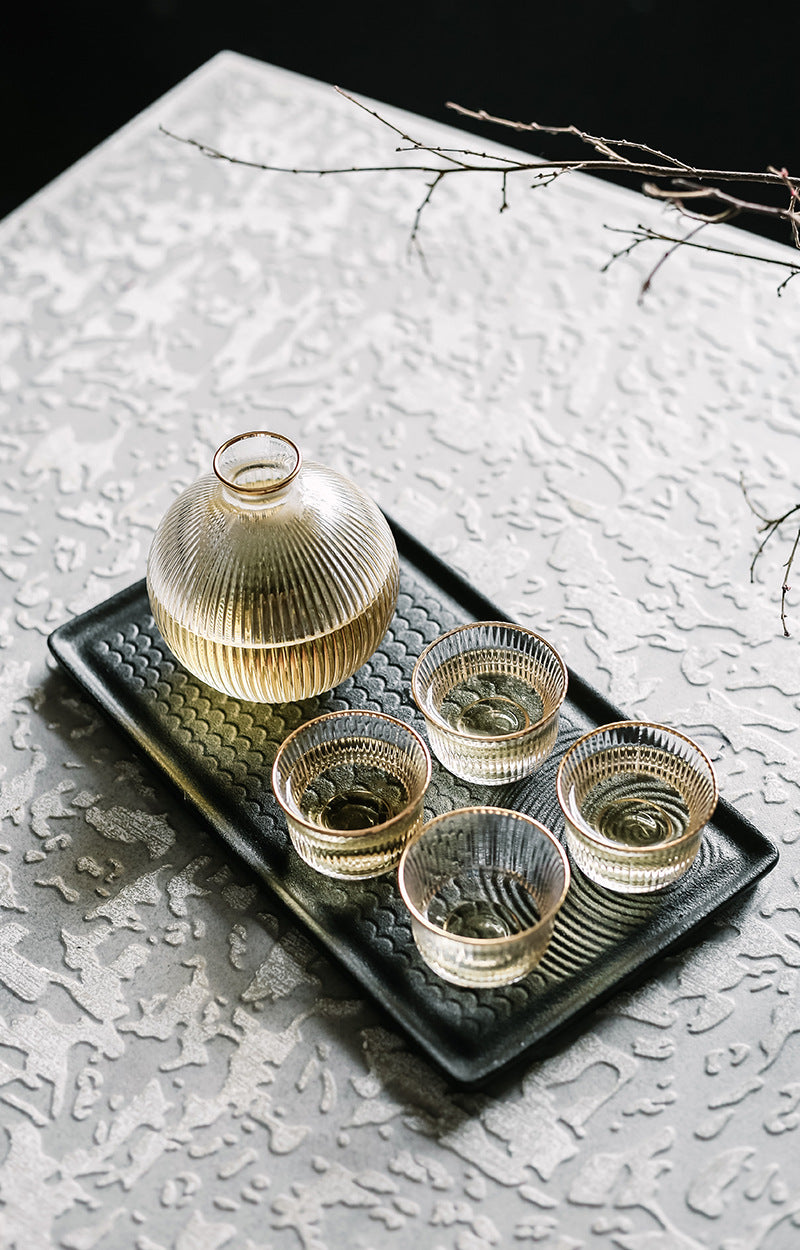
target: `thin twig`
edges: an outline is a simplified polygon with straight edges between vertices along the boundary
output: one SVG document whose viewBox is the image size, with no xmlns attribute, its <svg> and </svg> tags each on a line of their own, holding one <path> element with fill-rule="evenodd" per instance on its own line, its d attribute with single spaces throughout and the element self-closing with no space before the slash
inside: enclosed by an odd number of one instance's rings
<svg viewBox="0 0 800 1250">
<path fill-rule="evenodd" d="M 393 172 L 399 170 L 404 170 L 427 173 L 440 173 L 438 166 L 415 164 L 402 165 L 391 164 L 368 166 L 336 166 L 317 168 L 283 166 L 270 163 L 256 161 L 232 155 L 191 137 L 177 135 L 160 124 L 159 131 L 167 137 L 197 149 L 200 153 L 210 159 L 263 172 L 286 173 L 317 176 L 357 173 Z"/>
<path fill-rule="evenodd" d="M 754 583 L 756 565 L 767 544 L 785 522 L 800 511 L 800 503 L 794 505 L 777 517 L 768 517 L 754 503 L 745 484 L 743 475 L 740 475 L 740 486 L 749 509 L 761 523 L 758 532 L 765 535 L 759 544 L 752 558 L 750 568 L 750 582 Z M 790 636 L 787 620 L 787 597 L 790 590 L 789 578 L 800 543 L 800 526 L 796 534 L 788 559 L 783 566 L 784 576 L 782 580 L 780 618 L 785 638 Z"/>
<path fill-rule="evenodd" d="M 614 148 L 625 147 L 648 154 L 666 162 L 678 169 L 691 171 L 691 166 L 648 145 L 627 140 L 609 140 L 599 136 L 593 136 L 572 125 L 562 126 L 548 126 L 535 122 L 521 123 L 492 115 L 484 110 L 471 110 L 448 100 L 447 107 L 463 116 L 473 119 L 503 126 L 519 132 L 545 133 L 552 135 L 571 135 L 607 154 Z M 622 157 L 612 153 L 612 159 L 622 160 Z"/>
<path fill-rule="evenodd" d="M 424 252 L 419 241 L 419 232 L 421 217 L 425 207 L 429 204 L 433 194 L 440 181 L 444 178 L 447 172 L 446 170 L 440 170 L 428 185 L 427 193 L 417 208 L 414 219 L 408 243 L 409 248 L 413 248 L 416 251 L 427 277 L 431 277 Z"/>
<path fill-rule="evenodd" d="M 688 235 L 682 238 L 657 231 L 640 223 L 634 229 L 604 225 L 606 230 L 628 236 L 631 240 L 623 249 L 614 253 L 601 268 L 601 272 L 607 271 L 614 262 L 628 255 L 640 245 L 650 242 L 660 242 L 679 245 L 721 255 L 789 268 L 790 272 L 778 287 L 778 293 L 795 277 L 800 275 L 800 260 L 795 262 L 713 245 L 693 242 Z"/>
<path fill-rule="evenodd" d="M 641 286 L 637 303 L 641 304 L 657 272 L 677 249 L 688 244 L 694 236 L 709 223 L 702 222 L 682 238 L 675 240 L 669 248 L 665 251 L 645 278 Z"/>
<path fill-rule="evenodd" d="M 345 99 L 375 119 L 398 135 L 402 141 L 411 144 L 414 150 L 430 150 L 428 146 L 410 136 L 374 110 L 336 85 L 333 89 Z M 437 153 L 447 160 L 451 160 L 457 168 L 466 168 L 464 162 L 459 160 L 446 149 L 436 149 Z"/>
<path fill-rule="evenodd" d="M 796 209 L 800 204 L 800 191 L 793 185 L 785 168 L 777 170 L 770 166 L 770 171 L 776 173 L 781 177 L 789 192 L 789 210 Z M 792 217 L 792 232 L 794 245 L 800 249 L 800 231 L 798 224 L 800 217 L 796 211 Z"/>
<path fill-rule="evenodd" d="M 501 153 L 492 153 L 466 148 L 453 148 L 439 147 L 434 149 L 437 155 L 456 154 L 460 156 L 489 161 L 505 162 L 512 169 L 520 167 L 519 159 L 509 156 L 505 156 Z M 415 141 L 406 147 L 398 146 L 394 150 L 398 152 L 422 150 L 419 143 Z"/>
<path fill-rule="evenodd" d="M 683 179 L 674 179 L 671 188 L 662 188 L 646 182 L 642 190 L 651 197 L 671 200 L 687 215 L 691 215 L 691 211 L 684 208 L 684 204 L 687 199 L 712 199 L 728 205 L 728 216 L 731 209 L 738 213 L 743 212 L 775 216 L 775 207 L 756 202 L 742 199 L 715 187 L 701 187 L 689 182 L 684 183 Z M 786 220 L 790 221 L 795 229 L 800 221 L 800 212 L 794 209 L 790 202 L 790 208 L 778 212 Z M 706 220 L 717 220 L 717 218 L 702 218 Z"/>
<path fill-rule="evenodd" d="M 788 582 L 789 575 L 800 543 L 800 526 L 796 534 L 789 558 L 784 566 L 785 574 L 782 586 L 781 603 L 781 620 L 785 638 L 790 636 L 787 624 L 786 611 L 786 601 L 788 593 L 791 588 Z"/>
</svg>

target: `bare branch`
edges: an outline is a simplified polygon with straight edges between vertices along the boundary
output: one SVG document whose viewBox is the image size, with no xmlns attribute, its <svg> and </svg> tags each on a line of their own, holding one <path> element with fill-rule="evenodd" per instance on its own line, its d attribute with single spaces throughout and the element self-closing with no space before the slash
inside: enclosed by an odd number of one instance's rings
<svg viewBox="0 0 800 1250">
<path fill-rule="evenodd" d="M 211 159 L 264 172 L 289 173 L 297 175 L 307 175 L 320 176 L 336 174 L 390 172 L 401 170 L 428 173 L 439 173 L 439 167 L 430 165 L 410 164 L 405 165 L 391 164 L 368 166 L 348 166 L 312 168 L 283 166 L 251 160 L 226 153 L 194 138 L 177 135 L 160 124 L 159 131 L 167 137 L 196 149 L 203 155 Z"/>
<path fill-rule="evenodd" d="M 788 175 L 788 171 L 784 168 L 777 170 L 770 166 L 770 171 L 776 173 L 781 177 L 789 192 L 789 210 L 800 208 L 800 193 L 796 187 L 792 183 Z M 800 217 L 796 211 L 792 217 L 792 232 L 794 245 L 800 249 L 800 228 L 797 226 L 800 221 Z"/>
<path fill-rule="evenodd" d="M 626 159 L 612 150 L 616 148 L 624 147 L 639 151 L 662 160 L 677 169 L 691 171 L 691 166 L 648 145 L 627 140 L 610 140 L 582 131 L 574 125 L 560 126 L 549 126 L 534 122 L 516 122 L 489 114 L 484 110 L 471 110 L 448 100 L 447 107 L 463 116 L 473 119 L 507 127 L 517 132 L 545 133 L 551 135 L 571 135 L 616 160 L 622 161 Z"/>
<path fill-rule="evenodd" d="M 795 277 L 800 274 L 800 258 L 796 262 L 714 245 L 700 243 L 692 241 L 690 235 L 681 238 L 657 231 L 640 223 L 634 229 L 604 225 L 606 230 L 628 236 L 632 240 L 626 247 L 613 254 L 601 269 L 604 273 L 615 260 L 625 257 L 642 244 L 650 242 L 662 242 L 670 244 L 678 244 L 716 254 L 788 268 L 790 272 L 783 280 L 778 288 L 778 293 Z"/>
<path fill-rule="evenodd" d="M 649 290 L 655 276 L 667 259 L 683 246 L 780 265 L 790 271 L 777 287 L 780 295 L 800 270 L 799 264 L 694 241 L 701 226 L 727 221 L 744 214 L 754 214 L 787 224 L 794 244 L 800 250 L 800 179 L 790 176 L 786 169 L 770 166 L 761 172 L 698 168 L 647 144 L 625 139 L 609 139 L 572 126 L 550 126 L 535 122 L 514 121 L 450 102 L 448 106 L 463 117 L 495 124 L 514 131 L 572 137 L 592 152 L 582 159 L 541 159 L 429 144 L 413 136 L 368 105 L 337 86 L 336 92 L 399 138 L 398 153 L 427 154 L 431 161 L 320 167 L 290 167 L 236 157 L 193 138 L 179 137 L 161 126 L 162 134 L 191 146 L 209 158 L 262 171 L 319 176 L 387 172 L 419 173 L 428 176 L 427 190 L 415 213 L 409 242 L 420 254 L 419 237 L 422 214 L 445 176 L 480 173 L 499 176 L 501 183 L 501 213 L 508 208 L 508 180 L 514 174 L 533 175 L 531 188 L 542 188 L 570 172 L 609 173 L 641 176 L 646 179 L 642 189 L 646 195 L 669 203 L 686 219 L 700 224 L 681 238 L 640 226 L 633 232 L 629 245 L 612 255 L 604 269 L 645 242 L 661 241 L 670 245 L 644 281 L 640 297 Z M 719 185 L 733 182 L 785 188 L 790 200 L 784 207 L 737 195 Z M 721 205 L 719 211 L 707 211 L 700 207 L 703 200 Z"/>
<path fill-rule="evenodd" d="M 786 288 L 791 281 L 800 274 L 800 268 L 791 271 L 776 288 L 776 292 L 779 297 L 781 297 Z"/>
<path fill-rule="evenodd" d="M 484 152 L 466 148 L 452 148 L 438 147 L 433 149 L 439 155 L 453 154 L 478 160 L 504 162 L 513 169 L 520 168 L 520 163 L 518 158 L 509 157 L 502 154 Z M 419 143 L 413 143 L 408 147 L 399 146 L 394 150 L 398 152 L 409 151 L 417 151 L 421 150 Z M 531 164 L 531 168 L 536 167 Z"/>
<path fill-rule="evenodd" d="M 708 221 L 721 220 L 731 216 L 731 210 L 737 213 L 744 212 L 775 216 L 776 212 L 774 207 L 734 196 L 718 187 L 701 186 L 678 179 L 674 179 L 671 187 L 663 188 L 650 183 L 644 183 L 643 190 L 649 196 L 671 201 L 689 216 L 690 211 L 684 207 L 686 199 L 709 199 L 721 202 L 728 206 L 727 214 L 702 219 Z M 791 222 L 796 231 L 800 218 L 800 212 L 793 208 L 793 202 L 791 201 L 788 209 L 778 210 L 778 214 L 784 219 Z"/>
<path fill-rule="evenodd" d="M 428 186 L 428 191 L 416 210 L 408 245 L 416 250 L 427 273 L 427 266 L 418 237 L 422 213 L 429 203 L 436 188 L 445 176 L 447 171 L 440 170 Z"/>
<path fill-rule="evenodd" d="M 756 565 L 765 548 L 771 539 L 788 519 L 800 512 L 800 503 L 794 505 L 777 517 L 768 517 L 753 501 L 744 481 L 743 475 L 740 475 L 740 486 L 749 509 L 761 523 L 758 532 L 765 535 L 759 544 L 753 556 L 750 567 L 750 582 L 754 582 Z M 783 566 L 784 576 L 782 580 L 780 618 L 785 638 L 790 636 L 787 617 L 787 598 L 790 591 L 789 578 L 800 544 L 800 528 L 798 528 L 787 560 Z"/>
<path fill-rule="evenodd" d="M 688 244 L 692 238 L 709 223 L 702 222 L 681 239 L 676 239 L 664 253 L 646 277 L 641 285 L 638 303 L 641 304 L 652 283 L 657 272 L 677 249 Z"/>
<path fill-rule="evenodd" d="M 413 150 L 430 150 L 428 146 L 420 141 L 414 139 L 381 115 L 336 85 L 333 89 L 345 99 L 391 130 L 400 137 L 402 141 L 410 144 Z M 451 160 L 458 168 L 466 168 L 463 161 L 459 161 L 445 149 L 436 148 L 436 153 L 447 160 Z"/>
<path fill-rule="evenodd" d="M 788 580 L 800 542 L 800 528 L 798 528 L 789 557 L 784 566 L 785 574 L 782 586 L 781 603 L 781 620 L 785 637 L 790 637 L 787 624 L 786 607 L 787 596 L 791 588 L 788 582 Z"/>
<path fill-rule="evenodd" d="M 416 150 L 453 161 L 448 172 L 479 173 L 530 172 L 554 171 L 563 172 L 620 172 L 647 177 L 674 176 L 675 166 L 646 162 L 623 162 L 615 156 L 597 160 L 542 160 L 538 159 L 513 161 L 507 157 L 475 152 L 473 158 L 498 162 L 488 165 L 474 165 L 465 160 L 455 160 L 452 156 L 458 149 L 436 147 L 402 134 L 391 123 L 386 123 Z M 168 137 L 196 148 L 207 157 L 264 171 L 315 175 L 399 171 L 440 172 L 441 166 L 394 163 L 381 165 L 328 167 L 290 167 L 236 157 L 190 137 L 179 136 L 160 125 L 159 130 Z M 695 168 L 681 164 L 679 168 L 696 179 L 748 182 L 787 186 L 787 181 L 779 174 L 768 171 L 748 172 Z M 788 210 L 777 208 L 769 209 L 771 215 L 784 219 Z M 800 191 L 800 180 L 788 179 L 789 186 Z M 465 158 L 473 154 L 465 148 L 459 152 Z M 365 109 L 368 113 L 377 116 L 372 110 Z"/>
<path fill-rule="evenodd" d="M 453 102 L 448 102 L 446 106 L 465 117 L 506 127 L 518 132 L 527 132 L 554 135 L 570 135 L 608 157 L 615 166 L 626 165 L 624 172 L 641 173 L 658 168 L 659 174 L 666 176 L 681 171 L 694 177 L 728 181 L 774 183 L 782 182 L 800 195 L 800 179 L 790 177 L 787 170 L 778 171 L 771 166 L 764 171 L 733 171 L 695 167 L 646 144 L 624 139 L 609 139 L 586 132 L 573 125 L 550 126 L 535 122 L 516 122 L 490 114 L 484 110 L 472 110 Z M 641 152 L 664 163 L 658 166 L 629 161 L 614 149 L 625 148 Z M 557 162 L 566 167 L 569 162 Z M 609 168 L 607 160 L 603 167 Z"/>
</svg>

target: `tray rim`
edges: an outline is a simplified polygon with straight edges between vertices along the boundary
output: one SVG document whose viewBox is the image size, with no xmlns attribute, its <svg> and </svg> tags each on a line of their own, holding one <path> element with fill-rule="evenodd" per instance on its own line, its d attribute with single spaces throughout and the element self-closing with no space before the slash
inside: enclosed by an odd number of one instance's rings
<svg viewBox="0 0 800 1250">
<path fill-rule="evenodd" d="M 355 971 L 348 961 L 352 944 L 322 926 L 282 884 L 266 871 L 254 850 L 237 837 L 231 821 L 227 822 L 234 838 L 223 837 L 227 850 L 237 855 L 342 965 L 345 969 L 448 1077 L 467 1087 L 476 1087 L 501 1075 L 527 1055 L 546 1050 L 610 998 L 643 981 L 653 972 L 655 956 L 650 955 L 611 984 L 587 994 L 569 1015 L 529 1041 L 522 1040 L 500 1062 L 483 1062 L 458 1054 L 440 1038 L 434 1047 L 426 1030 L 420 1028 L 416 1013 L 403 1001 L 393 998 L 390 1005 L 386 992 L 368 967 Z M 146 591 L 146 579 L 140 579 L 55 628 L 47 639 L 49 650 L 62 667 L 116 727 L 124 732 L 152 765 L 156 765 L 180 796 L 192 806 L 216 836 L 220 836 L 220 812 L 198 788 L 189 789 L 174 755 L 160 748 L 78 653 L 76 643 L 93 622 L 124 609 L 125 603 L 140 599 Z M 727 893 L 663 945 L 657 957 L 664 958 L 697 940 L 703 929 L 721 910 L 737 901 L 774 868 L 779 859 L 779 848 L 767 835 L 721 796 L 712 821 L 753 860 L 734 890 Z M 479 620 L 514 621 L 460 574 L 387 514 L 401 557 Z M 600 724 L 632 718 L 568 666 L 568 701 L 577 704 L 586 716 Z"/>
</svg>

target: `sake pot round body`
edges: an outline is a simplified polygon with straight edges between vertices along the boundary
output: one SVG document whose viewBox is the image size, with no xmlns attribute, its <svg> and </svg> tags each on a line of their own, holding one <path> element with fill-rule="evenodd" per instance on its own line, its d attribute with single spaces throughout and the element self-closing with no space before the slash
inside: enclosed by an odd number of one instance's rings
<svg viewBox="0 0 800 1250">
<path fill-rule="evenodd" d="M 212 471 L 198 479 L 175 499 L 158 526 L 148 558 L 147 585 L 153 615 L 162 636 L 185 668 L 215 689 L 248 701 L 278 703 L 305 699 L 331 689 L 356 671 L 377 649 L 393 616 L 398 592 L 398 559 L 393 534 L 378 507 L 353 481 L 317 463 L 303 463 L 298 449 L 288 438 L 269 432 L 252 432 L 231 439 L 216 451 Z"/>
</svg>

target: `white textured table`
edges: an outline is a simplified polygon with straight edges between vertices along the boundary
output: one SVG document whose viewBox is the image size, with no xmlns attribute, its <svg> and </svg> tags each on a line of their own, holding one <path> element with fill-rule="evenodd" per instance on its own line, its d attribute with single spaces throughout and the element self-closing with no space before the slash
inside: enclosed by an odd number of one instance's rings
<svg viewBox="0 0 800 1250">
<path fill-rule="evenodd" d="M 423 222 L 429 275 L 406 252 L 421 180 L 398 173 L 319 179 L 261 174 L 208 161 L 158 134 L 158 123 L 246 156 L 297 165 L 391 161 L 388 132 L 322 85 L 225 53 L 9 218 L 1 229 L 0 360 L 0 719 L 3 723 L 0 802 L 0 1246 L 23 1250 L 134 1247 L 140 1250 L 421 1247 L 463 1250 L 531 1243 L 552 1250 L 790 1250 L 800 1237 L 800 848 L 800 672 L 796 640 L 779 636 L 780 549 L 765 557 L 763 586 L 747 583 L 755 531 L 738 486 L 740 473 L 780 510 L 799 500 L 797 286 L 778 301 L 769 269 L 683 253 L 666 265 L 642 307 L 637 289 L 654 256 L 600 269 L 616 240 L 602 226 L 661 220 L 641 198 L 583 178 L 513 195 L 511 212 L 498 216 L 498 186 L 467 177 L 441 187 Z M 715 757 L 724 794 L 781 845 L 781 863 L 760 887 L 634 993 L 617 997 L 556 1055 L 480 1096 L 448 1087 L 197 823 L 48 660 L 45 637 L 59 623 L 140 577 L 155 520 L 228 435 L 254 427 L 283 429 L 311 456 L 350 473 L 396 518 L 508 611 L 556 640 L 571 665 L 632 714 L 684 727 Z M 414 132 L 445 141 L 449 131 L 415 119 Z"/>
</svg>

